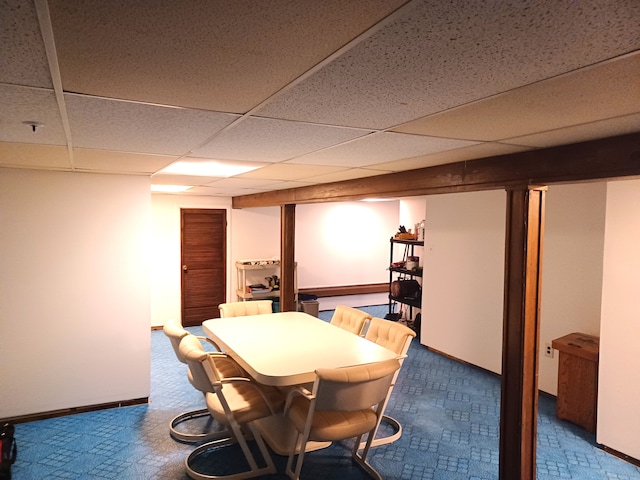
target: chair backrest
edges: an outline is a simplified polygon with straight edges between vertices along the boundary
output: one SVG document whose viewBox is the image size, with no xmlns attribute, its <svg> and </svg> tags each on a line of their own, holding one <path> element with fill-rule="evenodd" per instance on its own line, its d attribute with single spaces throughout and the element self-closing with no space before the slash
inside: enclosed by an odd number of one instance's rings
<svg viewBox="0 0 640 480">
<path fill-rule="evenodd" d="M 335 309 L 334 313 L 331 319 L 330 323 L 341 328 L 357 335 L 360 335 L 367 320 L 371 319 L 371 315 L 355 308 L 343 305 L 338 305 Z"/>
<path fill-rule="evenodd" d="M 320 369 L 316 371 L 317 376 L 314 386 L 314 393 L 316 397 L 315 410 L 343 411 L 354 411 L 367 409 L 383 401 L 386 397 L 390 388 L 395 373 L 400 367 L 400 363 L 396 358 L 381 362 L 336 369 Z"/>
<path fill-rule="evenodd" d="M 369 321 L 369 325 L 365 335 L 365 339 L 369 340 L 386 348 L 394 352 L 400 356 L 406 355 L 412 338 L 416 337 L 416 333 L 407 326 L 400 323 L 387 320 L 375 317 Z"/>
<path fill-rule="evenodd" d="M 186 335 L 190 335 L 188 331 L 184 329 L 180 321 L 176 319 L 170 319 L 165 322 L 163 329 L 165 334 L 170 340 L 172 346 L 177 358 L 183 363 L 187 363 L 181 354 L 179 348 L 180 342 Z"/>
<path fill-rule="evenodd" d="M 273 313 L 272 300 L 254 300 L 252 301 L 223 303 L 219 305 L 220 315 L 223 318 L 254 315 Z"/>
<path fill-rule="evenodd" d="M 211 357 L 203 349 L 199 339 L 195 335 L 189 334 L 180 340 L 179 350 L 180 354 L 189 368 L 189 380 L 196 389 L 204 393 L 212 393 L 214 392 L 211 380 L 205 369 L 204 365 L 204 361 L 211 362 L 215 370 L 215 365 Z"/>
</svg>

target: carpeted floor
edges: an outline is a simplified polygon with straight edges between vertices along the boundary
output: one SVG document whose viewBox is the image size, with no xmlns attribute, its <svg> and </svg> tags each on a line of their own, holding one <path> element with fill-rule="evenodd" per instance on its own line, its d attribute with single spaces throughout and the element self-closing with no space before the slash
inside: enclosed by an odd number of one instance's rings
<svg viewBox="0 0 640 480">
<path fill-rule="evenodd" d="M 160 479 L 187 479 L 183 460 L 194 447 L 173 441 L 168 434 L 168 422 L 176 414 L 203 406 L 202 396 L 187 381 L 184 365 L 179 363 L 162 331 L 153 331 L 152 336 L 151 398 L 149 405 L 106 410 L 16 425 L 18 460 L 13 469 L 13 480 L 60 479 Z M 402 422 L 404 434 L 397 442 L 372 449 L 369 459 L 386 480 L 492 480 L 498 478 L 498 449 L 500 382 L 497 376 L 433 353 L 414 340 L 402 369 L 386 413 Z M 578 480 L 640 480 L 640 469 L 597 448 L 593 436 L 579 427 L 555 419 L 555 399 L 541 395 L 539 410 L 537 480 L 573 479 Z M 348 442 L 306 455 L 302 477 L 312 480 L 332 479 L 351 480 L 368 478 L 349 460 Z M 237 454 L 233 447 L 222 452 L 216 451 L 206 459 L 207 468 L 234 465 Z M 384 317 L 386 306 L 362 307 L 375 316 Z M 284 470 L 285 458 L 273 455 L 280 473 Z M 263 477 L 275 480 L 287 478 L 283 473 Z M 328 321 L 333 311 L 322 311 L 319 316 Z M 193 328 L 193 333 L 201 333 L 200 328 Z"/>
</svg>

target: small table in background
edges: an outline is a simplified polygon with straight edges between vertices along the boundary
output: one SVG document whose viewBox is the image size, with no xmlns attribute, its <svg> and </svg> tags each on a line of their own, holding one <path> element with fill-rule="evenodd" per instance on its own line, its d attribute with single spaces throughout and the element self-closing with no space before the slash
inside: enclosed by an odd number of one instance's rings
<svg viewBox="0 0 640 480">
<path fill-rule="evenodd" d="M 556 414 L 557 418 L 569 421 L 583 427 L 590 432 L 595 433 L 596 426 L 598 377 L 599 337 L 578 333 L 571 333 L 552 341 L 552 347 L 559 351 L 558 385 Z"/>
</svg>

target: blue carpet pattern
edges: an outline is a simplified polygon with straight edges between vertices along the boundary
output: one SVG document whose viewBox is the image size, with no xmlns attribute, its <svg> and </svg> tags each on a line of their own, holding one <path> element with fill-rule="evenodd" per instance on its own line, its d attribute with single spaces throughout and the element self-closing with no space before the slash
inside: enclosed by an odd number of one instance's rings
<svg viewBox="0 0 640 480">
<path fill-rule="evenodd" d="M 18 459 L 13 468 L 13 480 L 98 479 L 136 480 L 141 479 L 186 480 L 184 460 L 194 446 L 173 441 L 168 432 L 168 421 L 181 412 L 203 407 L 203 397 L 187 381 L 184 365 L 179 363 L 162 331 L 152 331 L 151 399 L 148 405 L 125 407 L 25 423 L 16 425 Z M 370 452 L 369 460 L 386 480 L 498 480 L 498 462 L 500 381 L 497 376 L 431 352 L 414 339 L 387 409 L 387 414 L 399 420 L 404 428 L 403 436 L 395 443 L 377 447 Z M 597 448 L 593 435 L 574 425 L 555 419 L 555 399 L 541 394 L 539 410 L 537 480 L 640 480 L 640 469 Z M 327 449 L 307 454 L 301 477 L 312 480 L 334 479 L 357 480 L 369 478 L 350 462 L 349 442 L 338 442 Z M 226 472 L 243 463 L 234 445 L 201 457 L 199 466 L 206 470 Z M 278 480 L 288 478 L 282 473 L 287 459 L 273 454 L 279 473 L 263 477 Z M 378 317 L 384 317 L 387 306 L 361 307 Z M 320 318 L 329 320 L 333 311 L 321 311 Z M 194 333 L 201 334 L 201 328 L 190 328 Z"/>
</svg>

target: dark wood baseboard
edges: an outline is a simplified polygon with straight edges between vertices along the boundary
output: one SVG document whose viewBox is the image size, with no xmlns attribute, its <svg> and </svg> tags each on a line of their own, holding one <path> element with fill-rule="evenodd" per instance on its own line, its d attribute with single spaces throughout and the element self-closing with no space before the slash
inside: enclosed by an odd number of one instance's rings
<svg viewBox="0 0 640 480">
<path fill-rule="evenodd" d="M 599 444 L 598 447 L 604 451 L 614 456 L 634 465 L 640 467 L 640 460 L 613 449 L 604 445 Z"/>
<path fill-rule="evenodd" d="M 389 283 L 377 283 L 375 284 L 347 285 L 343 286 L 315 287 L 300 288 L 299 293 L 303 294 L 314 295 L 318 297 L 327 297 L 353 295 L 383 293 L 389 293 Z"/>
<path fill-rule="evenodd" d="M 10 422 L 15 424 L 47 419 L 76 414 L 107 409 L 145 404 L 149 403 L 149 397 L 144 397 L 142 398 L 125 400 L 116 402 L 112 402 L 101 404 L 83 406 L 38 413 L 11 417 L 0 419 L 0 423 Z"/>
</svg>

